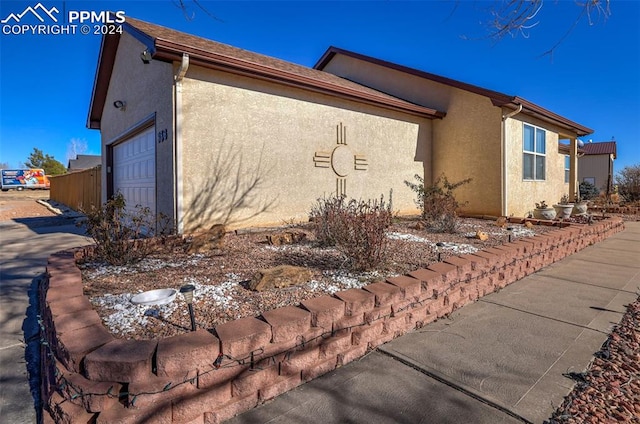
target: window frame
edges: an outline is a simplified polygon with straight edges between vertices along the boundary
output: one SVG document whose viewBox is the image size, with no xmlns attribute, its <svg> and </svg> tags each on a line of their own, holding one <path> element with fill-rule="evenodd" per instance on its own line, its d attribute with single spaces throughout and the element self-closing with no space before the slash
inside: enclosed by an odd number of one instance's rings
<svg viewBox="0 0 640 424">
<path fill-rule="evenodd" d="M 569 184 L 570 180 L 570 156 L 565 154 L 564 159 L 564 182 L 565 184 Z"/>
<path fill-rule="evenodd" d="M 543 128 L 527 123 L 523 122 L 522 137 L 523 135 L 522 144 L 522 158 L 523 162 L 522 175 L 523 181 L 546 181 L 547 166 L 546 159 L 547 157 L 546 152 L 547 148 L 546 144 L 547 138 L 547 131 Z M 533 157 L 533 166 L 532 168 L 533 178 L 527 178 L 525 175 L 525 159 L 528 155 Z M 533 129 L 533 150 L 526 150 L 526 140 L 525 135 L 526 127 Z M 538 134 L 541 131 L 544 136 L 544 153 L 538 152 Z M 542 157 L 544 170 L 542 178 L 539 178 L 537 174 L 537 159 Z"/>
</svg>

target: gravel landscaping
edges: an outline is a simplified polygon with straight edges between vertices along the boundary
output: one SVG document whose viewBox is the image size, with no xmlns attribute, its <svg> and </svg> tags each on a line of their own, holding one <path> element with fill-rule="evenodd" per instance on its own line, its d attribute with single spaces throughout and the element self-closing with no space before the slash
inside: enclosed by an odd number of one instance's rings
<svg viewBox="0 0 640 424">
<path fill-rule="evenodd" d="M 416 229 L 417 219 L 400 219 L 389 228 L 387 235 L 388 240 L 387 261 L 374 271 L 355 273 L 346 269 L 346 259 L 334 248 L 319 248 L 308 225 L 288 229 L 307 233 L 306 239 L 296 244 L 276 246 L 267 243 L 267 236 L 275 231 L 260 231 L 241 234 L 227 233 L 223 247 L 204 254 L 186 254 L 181 248 L 169 253 L 155 254 L 134 265 L 118 267 L 96 262 L 81 263 L 85 291 L 109 330 L 118 338 L 131 339 L 155 339 L 183 333 L 191 327 L 185 302 L 180 293 L 172 303 L 159 306 L 134 305 L 129 301 L 133 295 L 150 290 L 171 288 L 178 290 L 183 284 L 195 285 L 194 308 L 198 327 L 209 329 L 228 321 L 249 316 L 259 316 L 262 312 L 288 305 L 297 305 L 303 300 L 352 288 L 359 288 L 370 283 L 425 267 L 441 258 L 468 253 L 507 242 L 510 232 L 512 239 L 531 236 L 554 229 L 547 226 L 526 227 L 518 224 L 509 224 L 511 231 L 497 226 L 492 220 L 462 219 L 458 234 L 438 234 Z M 290 265 L 308 268 L 312 271 L 312 279 L 300 286 L 256 292 L 248 289 L 248 283 L 260 269 L 273 267 L 280 265 Z M 485 232 L 490 237 L 485 242 L 475 238 L 477 231 Z"/>
<path fill-rule="evenodd" d="M 564 424 L 601 423 L 605 424 L 626 423 L 640 423 L 640 296 L 636 301 L 630 305 L 621 321 L 614 329 L 607 340 L 596 354 L 587 371 L 580 373 L 568 373 L 567 377 L 576 381 L 575 387 L 546 423 L 551 424 Z"/>
</svg>

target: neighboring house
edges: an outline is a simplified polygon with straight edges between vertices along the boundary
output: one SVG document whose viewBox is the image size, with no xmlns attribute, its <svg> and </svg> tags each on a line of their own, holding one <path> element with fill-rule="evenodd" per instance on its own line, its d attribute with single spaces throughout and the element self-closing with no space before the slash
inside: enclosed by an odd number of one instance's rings
<svg viewBox="0 0 640 424">
<path fill-rule="evenodd" d="M 120 190 L 130 204 L 140 204 L 174 219 L 182 233 L 224 222 L 232 227 L 281 224 L 293 220 L 304 220 L 316 198 L 338 194 L 364 199 L 386 197 L 392 189 L 394 209 L 402 213 L 417 213 L 414 194 L 403 182 L 422 174 L 427 184 L 444 171 L 450 181 L 471 177 L 474 181 L 460 193 L 469 213 L 523 216 L 541 198 L 554 203 L 576 183 L 576 139 L 593 131 L 520 98 L 510 96 L 332 48 L 313 69 L 247 51 L 127 17 L 123 34 L 103 37 L 87 125 L 101 131 L 103 158 L 103 201 Z M 564 155 L 560 151 L 559 139 L 570 140 L 572 184 L 564 184 Z"/>
<path fill-rule="evenodd" d="M 67 171 L 71 172 L 94 168 L 102 164 L 101 163 L 102 159 L 100 155 L 76 155 L 76 159 L 69 159 L 68 164 Z"/>
<path fill-rule="evenodd" d="M 614 161 L 617 157 L 617 148 L 615 140 L 606 142 L 585 143 L 582 149 L 584 154 L 579 156 L 578 176 L 579 182 L 589 182 L 599 189 L 603 193 L 609 193 L 612 187 L 614 172 Z"/>
</svg>

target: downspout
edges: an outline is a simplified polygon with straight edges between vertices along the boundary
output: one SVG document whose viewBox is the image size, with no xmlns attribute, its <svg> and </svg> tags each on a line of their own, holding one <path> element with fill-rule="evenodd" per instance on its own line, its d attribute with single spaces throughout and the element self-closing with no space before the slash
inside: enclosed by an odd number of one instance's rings
<svg viewBox="0 0 640 424">
<path fill-rule="evenodd" d="M 175 201 L 174 222 L 178 233 L 182 235 L 184 227 L 183 214 L 183 180 L 182 157 L 182 116 L 183 112 L 182 89 L 182 81 L 189 67 L 189 54 L 183 53 L 181 63 L 174 78 L 174 87 L 175 91 L 174 98 L 174 103 L 175 107 L 174 112 L 174 144 L 175 148 L 174 165 L 175 188 L 174 195 Z"/>
<path fill-rule="evenodd" d="M 501 147 L 501 158 L 502 162 L 501 177 L 502 199 L 501 215 L 506 217 L 508 213 L 508 192 L 507 163 L 508 161 L 506 139 L 506 120 L 518 114 L 522 111 L 524 105 L 519 104 L 517 109 L 509 113 L 502 116 Z"/>
</svg>

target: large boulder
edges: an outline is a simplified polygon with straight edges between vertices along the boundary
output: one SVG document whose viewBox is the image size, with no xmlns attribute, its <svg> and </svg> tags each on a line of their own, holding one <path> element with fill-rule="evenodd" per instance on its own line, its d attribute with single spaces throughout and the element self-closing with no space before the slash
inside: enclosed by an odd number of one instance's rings
<svg viewBox="0 0 640 424">
<path fill-rule="evenodd" d="M 209 230 L 193 234 L 187 238 L 187 243 L 186 252 L 191 254 L 194 253 L 205 253 L 217 249 L 221 249 L 224 244 L 224 237 L 226 233 L 226 229 L 224 225 L 220 224 L 216 224 Z"/>
<path fill-rule="evenodd" d="M 308 269 L 304 267 L 299 267 L 288 265 L 281 265 L 272 268 L 262 269 L 257 272 L 249 284 L 250 290 L 261 291 L 277 288 L 283 288 L 303 284 L 312 279 L 312 272 Z"/>
</svg>

